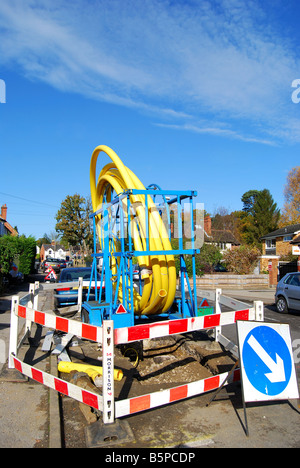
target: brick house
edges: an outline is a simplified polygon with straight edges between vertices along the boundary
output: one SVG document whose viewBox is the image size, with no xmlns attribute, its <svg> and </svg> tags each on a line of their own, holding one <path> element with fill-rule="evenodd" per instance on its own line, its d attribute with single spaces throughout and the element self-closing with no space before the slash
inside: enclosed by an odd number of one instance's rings
<svg viewBox="0 0 300 468">
<path fill-rule="evenodd" d="M 68 254 L 68 253 L 63 246 L 59 244 L 54 241 L 53 240 L 51 244 L 44 244 L 41 246 L 40 253 L 40 261 L 42 262 L 48 257 L 61 259 L 65 259 Z"/>
<path fill-rule="evenodd" d="M 18 236 L 18 232 L 8 223 L 7 218 L 7 205 L 5 204 L 1 206 L 0 225 L 0 237 L 5 235 Z"/>
<path fill-rule="evenodd" d="M 269 233 L 261 238 L 262 242 L 262 255 L 260 259 L 260 271 L 269 271 L 270 277 L 270 285 L 273 285 L 277 283 L 277 277 L 279 261 L 280 257 L 290 254 L 295 254 L 295 261 L 300 254 L 299 244 L 300 246 L 300 224 L 294 224 L 281 228 Z"/>
<path fill-rule="evenodd" d="M 263 258 L 267 259 L 276 257 L 277 259 L 281 256 L 286 255 L 293 253 L 292 242 L 297 238 L 299 238 L 300 232 L 300 224 L 294 224 L 296 225 L 291 225 L 281 228 L 266 235 L 261 238 L 262 242 L 263 252 Z"/>
</svg>

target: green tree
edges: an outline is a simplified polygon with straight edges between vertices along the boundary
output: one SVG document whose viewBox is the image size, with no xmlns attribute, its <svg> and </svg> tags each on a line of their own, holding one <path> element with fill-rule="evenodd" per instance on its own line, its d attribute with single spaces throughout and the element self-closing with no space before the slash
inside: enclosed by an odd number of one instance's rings
<svg viewBox="0 0 300 468">
<path fill-rule="evenodd" d="M 27 239 L 24 235 L 17 238 L 19 262 L 19 270 L 25 275 L 29 275 L 33 271 L 36 253 L 36 240 L 30 236 Z"/>
<path fill-rule="evenodd" d="M 89 216 L 92 212 L 92 206 L 89 198 L 85 198 L 77 194 L 70 196 L 69 194 L 61 204 L 61 207 L 56 216 L 56 220 L 57 222 L 55 227 L 56 231 L 62 235 L 62 239 L 68 242 L 72 246 L 79 245 L 85 249 L 91 248 L 93 239 L 91 221 Z"/>
<path fill-rule="evenodd" d="M 272 195 L 268 189 L 264 189 L 260 191 L 254 190 L 246 192 L 242 197 L 242 201 L 244 205 L 243 210 L 240 214 L 240 224 L 241 238 L 243 243 L 253 245 L 260 247 L 261 243 L 260 238 L 264 235 L 277 229 L 280 217 L 280 211 L 273 199 Z"/>
<path fill-rule="evenodd" d="M 6 274 L 10 271 L 12 263 L 13 263 L 14 259 L 18 253 L 18 249 L 17 238 L 9 235 L 5 235 L 0 238 L 0 275 Z M 2 280 L 1 283 L 2 285 Z"/>
<path fill-rule="evenodd" d="M 13 236 L 6 235 L 0 238 L 0 288 L 1 290 L 3 275 L 7 274 L 11 269 L 13 261 L 17 263 L 20 271 L 25 275 L 29 274 L 33 271 L 35 258 L 36 254 L 36 242 L 34 238 L 30 237 L 26 238 L 26 236 L 15 237 Z"/>
<path fill-rule="evenodd" d="M 203 275 L 205 273 L 209 273 L 213 271 L 213 267 L 219 263 L 222 259 L 222 255 L 218 247 L 212 244 L 203 244 L 200 250 L 200 253 L 195 255 L 196 275 L 199 276 Z M 188 275 L 191 279 L 193 273 L 192 264 L 192 255 L 184 255 L 184 258 L 187 270 Z M 180 268 L 180 255 L 175 255 L 175 263 L 177 275 L 179 274 Z M 179 248 L 179 244 L 178 239 L 171 239 L 171 245 L 173 250 L 177 250 Z"/>
<path fill-rule="evenodd" d="M 280 211 L 271 194 L 268 189 L 263 189 L 265 190 L 260 191 L 257 197 L 253 207 L 253 215 L 255 223 L 256 232 L 259 239 L 264 235 L 277 229 L 280 217 Z"/>
<path fill-rule="evenodd" d="M 40 248 L 43 244 L 51 244 L 51 240 L 50 236 L 46 233 L 42 237 L 37 240 L 37 244 Z"/>
<path fill-rule="evenodd" d="M 245 192 L 242 196 L 241 200 L 243 204 L 243 211 L 247 213 L 251 213 L 259 192 L 258 190 L 252 190 Z"/>
<path fill-rule="evenodd" d="M 199 277 L 205 273 L 212 273 L 214 267 L 222 260 L 222 255 L 219 249 L 216 245 L 212 244 L 205 244 L 201 247 L 200 254 L 196 254 L 196 273 Z"/>
</svg>

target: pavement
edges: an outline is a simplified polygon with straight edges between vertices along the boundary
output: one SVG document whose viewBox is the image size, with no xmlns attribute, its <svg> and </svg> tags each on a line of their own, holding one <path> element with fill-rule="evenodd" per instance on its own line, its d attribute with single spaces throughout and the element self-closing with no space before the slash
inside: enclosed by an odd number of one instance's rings
<svg viewBox="0 0 300 468">
<path fill-rule="evenodd" d="M 138 413 L 130 417 L 121 419 L 122 430 L 127 433 L 126 442 L 111 435 L 114 426 L 104 428 L 100 420 L 86 430 L 87 440 L 93 436 L 89 446 L 120 449 L 155 448 L 168 448 L 187 449 L 230 447 L 283 447 L 287 448 L 300 446 L 299 422 L 299 401 L 247 404 L 247 414 L 250 436 L 246 437 L 245 424 L 240 384 L 232 384 L 224 389 L 207 408 L 206 405 L 211 397 L 211 393 L 188 399 L 146 412 Z M 0 297 L 0 448 L 63 448 L 59 402 L 57 393 L 35 382 L 24 379 L 13 370 L 7 370 L 10 318 L 10 304 L 12 293 Z M 41 336 L 41 330 L 33 327 L 33 334 L 29 343 L 22 352 L 24 357 L 48 372 L 51 366 L 51 373 L 55 372 L 56 366 L 52 359 L 43 360 L 35 343 Z M 224 290 L 222 294 L 244 301 L 262 300 L 266 304 L 274 303 L 274 290 Z M 39 310 L 49 310 L 49 297 L 44 297 L 39 306 Z M 18 295 L 25 295 L 27 285 Z M 103 431 L 109 434 L 103 437 Z"/>
</svg>

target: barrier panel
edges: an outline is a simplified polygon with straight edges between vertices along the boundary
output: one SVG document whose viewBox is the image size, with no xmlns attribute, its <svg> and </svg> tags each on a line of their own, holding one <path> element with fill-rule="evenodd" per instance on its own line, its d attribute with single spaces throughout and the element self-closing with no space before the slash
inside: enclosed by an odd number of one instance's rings
<svg viewBox="0 0 300 468">
<path fill-rule="evenodd" d="M 219 305 L 222 297 L 219 290 L 216 294 L 217 305 L 216 309 L 219 313 L 198 317 L 163 321 L 123 328 L 114 329 L 114 324 L 112 320 L 104 320 L 102 327 L 86 324 L 81 322 L 38 310 L 38 294 L 41 289 L 39 284 L 30 285 L 30 293 L 20 301 L 19 296 L 12 296 L 9 359 L 9 368 L 14 368 L 30 378 L 46 386 L 102 412 L 104 424 L 113 423 L 115 419 L 160 406 L 218 389 L 226 382 L 226 384 L 239 380 L 239 368 L 231 375 L 224 373 L 176 387 L 165 390 L 123 400 L 116 401 L 114 394 L 114 346 L 131 342 L 196 331 L 213 329 L 216 333 L 216 338 L 225 338 L 221 334 L 221 327 L 235 323 L 239 320 L 247 321 L 252 320 L 263 321 L 263 303 L 259 301 L 254 303 L 254 307 L 226 312 L 221 312 Z M 32 323 L 56 330 L 72 334 L 85 339 L 102 344 L 103 390 L 102 395 L 88 391 L 29 365 L 18 358 L 18 351 L 25 337 L 30 334 Z M 25 333 L 18 343 L 18 324 L 19 317 L 25 319 Z M 57 285 L 48 285 L 52 287 L 43 289 L 57 288 Z"/>
<path fill-rule="evenodd" d="M 176 387 L 124 400 L 115 402 L 115 406 L 116 418 L 122 417 L 127 415 L 131 415 L 138 412 L 147 410 L 185 399 L 211 391 L 216 390 L 223 385 L 223 384 L 227 379 L 227 384 L 240 380 L 240 372 L 238 368 L 228 380 L 229 372 L 224 373 Z"/>
</svg>

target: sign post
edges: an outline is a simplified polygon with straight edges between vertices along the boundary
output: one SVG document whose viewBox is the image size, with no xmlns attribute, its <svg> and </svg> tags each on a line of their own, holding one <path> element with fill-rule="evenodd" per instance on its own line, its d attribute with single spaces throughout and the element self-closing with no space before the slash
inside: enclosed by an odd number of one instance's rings
<svg viewBox="0 0 300 468">
<path fill-rule="evenodd" d="M 237 322 L 238 337 L 239 343 L 241 367 L 243 382 L 244 397 L 246 402 L 261 401 L 294 399 L 299 398 L 299 396 L 292 349 L 289 325 L 285 324 L 273 324 L 267 323 L 259 324 L 256 322 Z"/>
<path fill-rule="evenodd" d="M 242 389 L 244 408 L 246 402 L 295 399 L 299 398 L 299 394 L 293 356 L 289 324 L 277 324 L 237 321 L 238 343 L 240 358 Z"/>
</svg>

